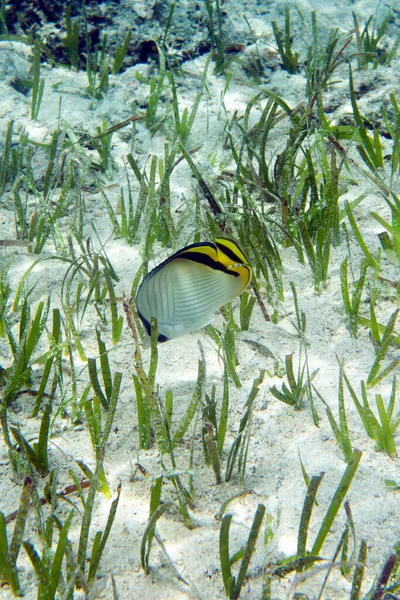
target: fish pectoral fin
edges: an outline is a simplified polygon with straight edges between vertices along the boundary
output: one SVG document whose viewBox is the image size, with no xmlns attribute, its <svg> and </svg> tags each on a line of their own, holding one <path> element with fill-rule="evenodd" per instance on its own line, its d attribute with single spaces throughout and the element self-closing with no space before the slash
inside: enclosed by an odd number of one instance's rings
<svg viewBox="0 0 400 600">
<path fill-rule="evenodd" d="M 145 331 L 144 337 L 142 341 L 142 348 L 146 350 L 150 348 L 151 344 L 151 339 L 149 335 L 148 336 L 147 331 Z"/>
</svg>

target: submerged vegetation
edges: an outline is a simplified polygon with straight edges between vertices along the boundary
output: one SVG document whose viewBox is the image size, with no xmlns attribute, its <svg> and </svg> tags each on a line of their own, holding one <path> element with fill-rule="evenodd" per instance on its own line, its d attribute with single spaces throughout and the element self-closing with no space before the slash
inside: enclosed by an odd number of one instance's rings
<svg viewBox="0 0 400 600">
<path fill-rule="evenodd" d="M 218 585 L 228 598 L 240 598 L 258 548 L 263 547 L 254 597 L 273 598 L 279 581 L 290 582 L 293 598 L 308 598 L 310 578 L 319 574 L 316 597 L 321 598 L 332 579 L 347 579 L 349 600 L 395 598 L 400 591 L 400 539 L 388 541 L 379 572 L 367 572 L 369 540 L 359 536 L 347 495 L 362 468 L 362 452 L 381 452 L 383 471 L 397 451 L 400 421 L 396 377 L 400 363 L 398 330 L 400 243 L 400 109 L 395 90 L 379 100 L 378 116 L 369 116 L 357 85 L 358 74 L 386 68 L 396 60 L 400 37 L 385 41 L 393 13 L 390 8 L 380 20 L 375 14 L 363 21 L 354 13 L 347 34 L 321 29 L 315 11 L 308 17 L 287 7 L 282 22 L 271 22 L 276 59 L 289 78 L 301 75 L 305 83 L 301 102 L 294 106 L 267 86 L 263 55 L 231 55 L 220 0 L 204 0 L 210 51 L 201 63 L 191 104 L 186 101 L 186 83 L 192 76 L 169 55 L 167 40 L 176 7 L 172 1 L 165 30 L 154 45 L 156 64 L 133 72 L 138 97 L 125 119 L 110 123 L 100 116 L 93 130 L 81 131 L 62 117 L 43 143 L 12 119 L 3 125 L 0 162 L 0 205 L 8 221 L 8 234 L 0 242 L 0 420 L 7 463 L 0 486 L 21 487 L 15 513 L 0 512 L 0 584 L 21 597 L 34 573 L 38 599 L 73 598 L 79 588 L 88 599 L 108 570 L 107 551 L 116 539 L 121 486 L 110 473 L 122 399 L 135 407 L 135 424 L 124 461 L 136 464 L 131 479 L 146 485 L 148 517 L 136 559 L 146 573 L 159 569 L 155 543 L 178 583 L 200 598 L 190 573 L 181 574 L 168 551 L 168 534 L 160 536 L 162 521 L 178 517 L 189 530 L 200 526 L 195 513 L 202 481 L 220 486 L 218 552 Z M 144 332 L 134 302 L 139 284 L 161 252 L 164 257 L 186 244 L 224 236 L 238 241 L 253 268 L 254 278 L 235 308 L 224 306 L 221 318 L 205 328 L 198 346 L 197 375 L 192 377 L 185 407 L 178 382 L 166 390 L 160 370 L 157 323 L 152 321 L 150 351 L 143 349 Z M 278 549 L 279 521 L 262 494 L 245 535 L 234 533 L 233 505 L 251 493 L 250 467 L 258 399 L 264 392 L 279 408 L 281 417 L 307 409 L 311 426 L 332 435 L 329 451 L 344 461 L 342 477 L 306 473 L 307 455 L 302 447 L 299 471 L 306 485 L 303 503 L 297 506 L 298 528 L 293 554 L 283 557 Z M 368 345 L 370 362 L 356 381 L 348 376 L 345 357 L 337 354 L 337 363 L 328 366 L 338 374 L 337 408 L 328 400 L 328 384 L 317 376 L 327 357 L 311 358 L 313 342 L 300 287 L 284 274 L 288 255 L 297 257 L 297 268 L 310 277 L 315 294 L 323 297 L 333 279 L 348 339 Z M 66 6 L 64 44 L 71 71 L 79 71 L 84 39 L 87 81 L 77 92 L 85 98 L 92 123 L 98 103 L 112 95 L 109 79 L 121 72 L 131 41 L 131 31 L 112 52 L 105 35 L 94 48 L 89 37 L 85 11 L 78 23 Z M 41 63 L 45 42 L 20 38 L 20 43 L 33 44 L 31 80 L 24 82 L 30 92 L 30 120 L 41 124 L 49 85 Z M 294 331 L 289 355 L 271 358 L 263 344 L 245 335 L 286 319 Z M 207 157 L 200 151 L 196 121 L 214 99 L 210 78 L 219 78 L 218 137 Z M 106 231 L 119 238 L 122 251 L 137 256 L 129 290 L 117 288 L 120 276 Z M 329 93 L 337 80 L 345 81 L 349 114 L 332 116 Z M 178 169 L 185 169 L 196 185 L 179 206 L 172 191 Z M 65 460 L 61 432 L 73 441 L 81 430 L 88 456 Z M 232 110 L 227 96 L 236 79 L 243 85 L 243 73 L 248 85 L 245 110 Z M 242 369 L 242 341 L 263 349 L 262 367 Z M 206 345 L 212 347 L 222 374 L 218 381 L 207 375 Z M 44 293 L 39 280 L 55 264 L 58 282 Z M 0 40 L 9 40 L 6 2 L 0 4 Z M 361 219 L 362 209 L 380 232 L 367 237 Z M 135 151 L 138 132 L 152 150 L 145 154 Z M 158 458 L 149 470 L 141 461 L 152 451 Z M 117 576 L 112 575 L 110 597 L 119 598 Z M 12 271 L 23 255 L 26 267 L 17 278 Z M 398 495 L 399 484 L 387 475 L 387 488 Z M 375 210 L 364 207 L 373 193 Z M 56 82 L 52 92 L 62 94 L 62 83 Z M 293 23 L 309 44 L 292 32 Z M 108 223 L 100 228 L 97 210 Z M 116 200 L 112 180 L 119 180 Z M 360 193 L 351 192 L 362 181 Z"/>
</svg>

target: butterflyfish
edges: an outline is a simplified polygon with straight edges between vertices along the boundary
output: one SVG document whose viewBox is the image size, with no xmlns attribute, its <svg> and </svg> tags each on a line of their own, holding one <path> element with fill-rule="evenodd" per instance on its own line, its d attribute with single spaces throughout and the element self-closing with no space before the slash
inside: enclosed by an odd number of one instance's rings
<svg viewBox="0 0 400 600">
<path fill-rule="evenodd" d="M 139 287 L 136 298 L 136 303 L 139 316 L 148 334 L 151 334 L 151 317 L 157 318 L 158 341 L 163 342 L 203 328 L 213 320 L 215 311 L 233 300 L 243 292 L 249 283 L 252 275 L 252 269 L 237 243 L 229 239 L 217 238 L 212 242 L 203 242 L 192 244 L 181 249 L 153 269 L 143 280 Z"/>
</svg>

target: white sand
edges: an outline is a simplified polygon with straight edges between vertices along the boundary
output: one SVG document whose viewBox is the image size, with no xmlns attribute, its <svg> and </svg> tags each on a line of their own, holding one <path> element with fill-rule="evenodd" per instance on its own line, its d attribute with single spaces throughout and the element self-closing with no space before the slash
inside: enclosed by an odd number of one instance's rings
<svg viewBox="0 0 400 600">
<path fill-rule="evenodd" d="M 163 472 L 157 450 L 139 451 L 135 397 L 132 383 L 133 347 L 129 330 L 125 325 L 122 337 L 109 356 L 113 372 L 123 371 L 122 389 L 113 427 L 106 450 L 105 469 L 111 490 L 123 483 L 117 515 L 98 573 L 100 581 L 89 598 L 112 598 L 110 572 L 114 575 L 120 599 L 225 598 L 218 550 L 219 526 L 216 516 L 223 502 L 242 488 L 236 479 L 216 486 L 211 469 L 205 466 L 198 433 L 196 443 L 194 475 L 195 507 L 191 513 L 197 527 L 189 531 L 175 514 L 163 517 L 156 527 L 175 566 L 189 585 L 179 582 L 155 543 L 150 558 L 151 574 L 145 575 L 140 566 L 140 543 L 148 518 L 151 481 Z M 314 398 L 321 421 L 318 429 L 313 423 L 309 405 L 299 412 L 275 399 L 268 390 L 274 384 L 280 389 L 283 379 L 266 375 L 256 401 L 244 488 L 255 492 L 232 503 L 233 519 L 231 538 L 232 554 L 247 537 L 258 502 L 264 504 L 273 518 L 274 538 L 266 548 L 260 535 L 241 598 L 260 598 L 264 564 L 295 553 L 299 520 L 306 489 L 300 468 L 299 451 L 309 476 L 325 472 L 312 517 L 308 549 L 312 544 L 328 505 L 346 467 L 320 400 Z M 340 290 L 340 265 L 348 253 L 344 237 L 337 248 L 333 248 L 327 289 L 316 295 L 309 266 L 299 264 L 294 249 L 279 248 L 284 266 L 285 298 L 277 325 L 265 322 L 257 306 L 248 331 L 237 335 L 239 365 L 237 372 L 244 386 L 238 391 L 230 384 L 231 402 L 226 452 L 234 439 L 252 383 L 262 369 L 274 372 L 274 355 L 282 366 L 286 354 L 293 353 L 297 369 L 300 341 L 290 321 L 295 316 L 289 281 L 295 282 L 301 311 L 306 312 L 309 368 L 319 370 L 313 383 L 337 416 L 338 356 L 357 393 L 375 358 L 367 329 L 360 328 L 357 340 L 350 336 Z M 131 103 L 146 99 L 147 89 L 134 78 L 136 71 L 148 75 L 148 66 L 140 65 L 112 78 L 104 100 L 92 104 L 84 95 L 87 74 L 41 66 L 46 80 L 44 97 L 37 122 L 29 121 L 30 100 L 9 87 L 11 77 L 28 71 L 25 46 L 0 44 L 0 59 L 7 67 L 0 82 L 0 131 L 2 140 L 7 122 L 13 118 L 15 135 L 25 129 L 33 141 L 48 142 L 61 117 L 76 132 L 94 133 L 104 117 L 111 125 L 131 116 Z M 398 460 L 375 450 L 347 393 L 345 397 L 352 445 L 363 452 L 361 463 L 348 495 L 357 533 L 357 551 L 362 538 L 368 543 L 368 561 L 363 592 L 371 585 L 400 535 L 400 495 L 385 488 L 385 478 L 400 481 Z M 161 398 L 169 388 L 174 394 L 174 424 L 179 423 L 194 390 L 199 356 L 198 339 L 203 344 L 207 367 L 207 393 L 215 382 L 219 399 L 222 395 L 222 368 L 213 345 L 201 332 L 160 345 L 157 377 Z M 207 82 L 209 96 L 202 101 L 188 145 L 201 147 L 194 160 L 212 185 L 229 156 L 223 148 L 225 117 L 219 100 L 226 78 L 213 75 L 211 67 Z M 116 286 L 117 297 L 128 292 L 140 261 L 140 250 L 115 237 L 100 193 L 86 194 L 86 236 L 91 236 L 94 247 L 99 248 L 90 223 L 94 223 L 120 281 Z M 82 460 L 93 469 L 94 457 L 86 426 L 73 427 L 68 419 L 57 418 L 50 450 L 50 467 L 58 470 L 58 491 L 71 482 L 67 469 L 78 471 L 74 461 Z M 151 135 L 139 121 L 132 139 L 124 128 L 112 136 L 112 156 L 117 165 L 107 185 L 117 184 L 106 193 L 115 207 L 122 187 L 126 188 L 124 157 L 131 151 L 143 166 L 149 154 L 163 155 L 164 134 Z M 371 118 L 378 117 L 382 101 L 387 102 L 390 91 L 399 94 L 400 53 L 390 66 L 355 74 L 356 88 L 364 82 L 370 89 L 359 100 L 360 109 Z M 355 168 L 351 174 L 356 182 L 342 198 L 343 203 L 367 192 L 367 197 L 354 213 L 365 240 L 373 254 L 378 251 L 380 226 L 370 216 L 371 208 L 388 218 L 388 209 L 376 190 Z M 60 288 L 66 267 L 58 261 L 47 261 L 36 266 L 29 278 L 33 308 L 51 292 L 52 305 L 60 306 Z M 0 508 L 6 515 L 18 507 L 22 482 L 14 480 L 3 439 L 0 443 Z M 304 99 L 305 78 L 278 70 L 269 73 L 267 88 L 276 92 L 292 107 Z M 259 89 L 237 68 L 224 100 L 228 116 L 243 113 L 249 100 Z M 192 199 L 195 182 L 185 162 L 181 162 L 171 177 L 174 208 Z M 1 252 L 1 260 L 10 261 L 9 280 L 14 291 L 21 277 L 37 257 L 21 248 L 10 248 Z M 346 65 L 333 78 L 339 82 L 325 95 L 337 107 L 329 117 L 335 120 L 350 111 Z M 33 399 L 23 395 L 10 410 L 10 421 L 20 424 L 24 435 L 36 434 L 40 421 L 29 417 Z M 199 82 L 189 75 L 202 72 L 205 56 L 183 64 L 188 75 L 178 88 L 181 105 L 191 107 Z M 258 36 L 260 52 L 266 54 L 274 44 L 269 20 L 280 17 L 272 12 L 263 20 L 255 13 L 248 17 Z M 351 25 L 350 7 L 331 2 L 321 11 L 321 21 L 348 30 Z M 15 239 L 12 197 L 8 190 L 0 200 L 0 239 Z M 82 342 L 88 357 L 97 355 L 94 327 L 99 324 L 92 308 L 81 325 Z M 26 600 L 36 598 L 36 581 L 25 553 L 20 551 L 21 580 Z M 352 585 L 334 569 L 323 598 L 343 599 Z M 343 506 L 321 555 L 331 558 L 345 525 Z M 104 527 L 111 502 L 98 494 L 92 525 L 92 535 Z M 394 294 L 386 299 L 384 291 L 378 303 L 378 319 L 385 324 L 395 308 Z M 298 589 L 314 598 L 321 586 L 324 571 L 309 577 Z M 272 597 L 279 600 L 292 597 L 291 578 L 274 582 Z M 176 451 L 179 471 L 189 470 L 189 435 Z M 390 392 L 391 376 L 369 394 L 372 406 L 378 390 L 387 402 Z M 362 253 L 352 238 L 352 265 L 358 274 Z M 399 273 L 382 258 L 382 275 L 396 281 Z M 270 157 L 281 151 L 286 139 L 276 131 Z M 351 5 L 360 14 L 369 15 L 373 8 L 370 1 Z M 11 363 L 6 343 L 0 339 L 0 354 L 3 367 Z M 153 264 L 165 259 L 169 252 L 157 245 Z M 82 389 L 87 381 L 86 366 L 77 359 Z M 163 487 L 163 500 L 174 498 L 170 483 Z M 35 526 L 32 512 L 25 538 L 32 536 Z M 79 532 L 77 518 L 69 534 L 75 542 Z M 137 461 L 148 471 L 147 479 L 134 469 Z M 307 17 L 315 2 L 303 2 L 302 9 Z M 63 520 L 70 507 L 61 505 L 57 510 Z M 369 315 L 368 294 L 360 313 Z M 6 586 L 0 594 L 5 600 L 13 596 Z M 182 246 L 193 234 L 188 228 L 182 237 Z M 64 233 L 68 231 L 70 217 L 61 220 Z M 110 348 L 110 332 L 105 328 L 103 338 Z M 55 251 L 49 242 L 43 252 L 49 255 Z"/>
</svg>

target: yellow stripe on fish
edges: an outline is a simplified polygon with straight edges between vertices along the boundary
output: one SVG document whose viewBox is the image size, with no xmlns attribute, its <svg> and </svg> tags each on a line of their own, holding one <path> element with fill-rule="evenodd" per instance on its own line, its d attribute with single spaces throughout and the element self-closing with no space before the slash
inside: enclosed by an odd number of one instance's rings
<svg viewBox="0 0 400 600">
<path fill-rule="evenodd" d="M 235 241 L 223 238 L 217 238 L 212 242 L 203 242 L 190 245 L 178 251 L 152 270 L 143 280 L 137 292 L 136 302 L 139 316 L 149 336 L 151 330 L 150 325 L 151 317 L 157 318 L 158 334 L 158 341 L 163 342 L 200 329 L 209 324 L 213 319 L 215 311 L 233 300 L 245 290 L 252 276 L 252 270 L 244 254 Z"/>
</svg>

